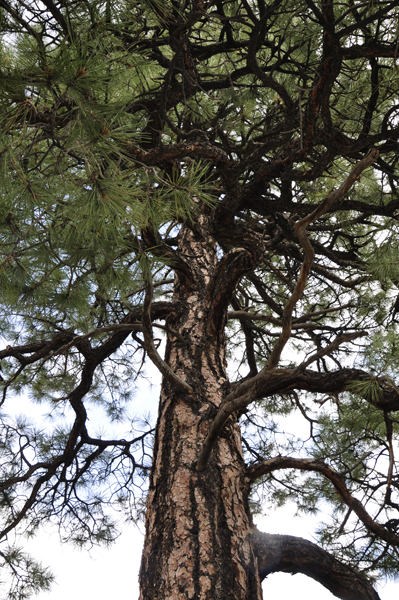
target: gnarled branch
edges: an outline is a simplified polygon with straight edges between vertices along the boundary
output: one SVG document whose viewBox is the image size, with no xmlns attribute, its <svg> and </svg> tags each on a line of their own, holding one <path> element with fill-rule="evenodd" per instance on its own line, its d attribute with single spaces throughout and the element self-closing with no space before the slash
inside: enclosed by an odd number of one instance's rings
<svg viewBox="0 0 399 600">
<path fill-rule="evenodd" d="M 245 273 L 253 270 L 260 259 L 262 255 L 262 247 L 257 247 L 252 253 L 244 248 L 236 248 L 229 251 L 220 261 L 214 274 L 213 279 L 209 287 L 209 328 L 214 331 L 220 330 L 222 321 L 227 318 L 226 311 L 227 307 L 231 299 L 232 294 L 238 282 Z"/>
<path fill-rule="evenodd" d="M 268 395 L 293 389 L 301 373 L 305 372 L 306 366 L 337 349 L 343 343 L 368 334 L 363 331 L 339 335 L 331 344 L 312 355 L 301 365 L 295 369 L 263 370 L 257 375 L 238 387 L 242 392 L 234 392 L 227 397 L 224 404 L 220 408 L 214 420 L 211 425 L 200 452 L 197 463 L 196 468 L 198 472 L 205 470 L 208 461 L 213 447 L 219 434 L 230 415 L 237 411 L 243 410 L 251 403 L 257 399 L 265 395 L 264 391 L 268 389 Z"/>
<path fill-rule="evenodd" d="M 313 264 L 314 256 L 314 250 L 306 232 L 307 227 L 314 221 L 328 211 L 331 206 L 343 198 L 348 191 L 359 178 L 362 172 L 377 160 L 379 153 L 377 149 L 372 149 L 353 169 L 345 181 L 338 189 L 331 192 L 323 202 L 308 215 L 299 221 L 295 223 L 295 232 L 304 252 L 304 259 L 298 279 L 295 288 L 284 309 L 282 318 L 283 328 L 279 338 L 276 343 L 270 356 L 266 369 L 274 369 L 278 364 L 282 352 L 290 336 L 292 325 L 292 316 L 295 305 L 302 296 Z"/>
<path fill-rule="evenodd" d="M 185 382 L 177 375 L 173 371 L 161 357 L 158 353 L 153 342 L 153 336 L 151 318 L 152 283 L 149 283 L 146 287 L 143 311 L 142 322 L 144 338 L 144 347 L 149 357 L 165 378 L 178 388 L 181 391 L 190 394 L 194 393 L 191 386 Z"/>
<path fill-rule="evenodd" d="M 337 597 L 346 600 L 379 600 L 379 596 L 365 576 L 349 566 L 341 562 L 329 553 L 310 541 L 301 538 L 288 535 L 275 535 L 254 531 L 251 536 L 258 559 L 259 573 L 262 580 L 271 573 L 282 572 L 294 574 L 301 573 L 317 581 Z"/>
</svg>

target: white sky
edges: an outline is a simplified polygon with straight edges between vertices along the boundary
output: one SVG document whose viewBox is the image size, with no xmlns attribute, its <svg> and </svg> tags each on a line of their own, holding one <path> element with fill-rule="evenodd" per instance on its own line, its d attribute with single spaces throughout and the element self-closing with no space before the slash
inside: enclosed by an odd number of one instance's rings
<svg viewBox="0 0 399 600">
<path fill-rule="evenodd" d="M 127 600 L 138 600 L 138 574 L 143 538 L 142 534 L 133 526 L 127 526 L 120 537 L 110 550 L 95 548 L 91 552 L 76 550 L 66 545 L 60 546 L 56 535 L 41 533 L 34 542 L 30 542 L 25 546 L 39 559 L 51 566 L 56 576 L 56 581 L 50 593 L 42 593 L 36 596 L 36 600 L 83 600 L 90 598 L 100 600 L 122 597 Z M 263 583 L 264 599 L 273 598 L 303 600 L 331 600 L 335 597 L 322 586 L 304 575 L 290 575 L 279 573 L 269 576 Z M 288 506 L 257 522 L 258 529 L 272 533 L 282 533 L 301 536 L 311 540 L 312 518 L 294 517 L 294 506 Z M 378 589 L 381 600 L 397 600 L 399 592 L 399 585 L 391 582 Z"/>
<path fill-rule="evenodd" d="M 50 592 L 43 592 L 34 597 L 35 600 L 84 600 L 91 597 L 100 600 L 121 597 L 127 600 L 138 600 L 138 574 L 144 534 L 133 525 L 124 526 L 121 536 L 110 549 L 94 548 L 90 551 L 77 549 L 66 544 L 60 545 L 57 531 L 41 531 L 33 541 L 18 540 L 18 544 L 46 566 L 50 567 L 57 579 Z M 264 599 L 273 598 L 303 600 L 331 600 L 335 597 L 322 586 L 311 579 L 302 575 L 291 575 L 278 573 L 269 576 L 263 583 Z M 294 505 L 290 504 L 255 521 L 261 531 L 299 536 L 314 541 L 312 534 L 317 518 L 304 516 L 296 517 Z M 153 384 L 146 389 L 142 385 L 140 393 L 136 395 L 136 401 L 142 405 L 144 400 L 146 410 L 156 413 L 159 393 L 160 376 L 155 367 L 149 366 L 147 372 Z M 399 584 L 390 582 L 377 590 L 382 600 L 399 600 Z M 23 399 L 19 397 L 20 412 L 29 406 Z M 94 426 L 92 414 L 90 424 Z"/>
</svg>

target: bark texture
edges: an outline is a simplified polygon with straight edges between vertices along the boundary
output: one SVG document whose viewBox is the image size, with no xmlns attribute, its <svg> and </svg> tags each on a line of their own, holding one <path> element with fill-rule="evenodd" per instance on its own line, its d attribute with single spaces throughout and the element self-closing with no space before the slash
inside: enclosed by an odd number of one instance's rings
<svg viewBox="0 0 399 600">
<path fill-rule="evenodd" d="M 248 497 L 251 481 L 258 475 L 256 469 L 247 469 L 243 460 L 240 430 L 234 413 L 230 411 L 215 441 L 203 470 L 199 470 L 199 458 L 212 423 L 231 397 L 240 392 L 231 390 L 226 373 L 226 346 L 223 332 L 227 317 L 227 306 L 235 285 L 245 271 L 253 268 L 258 257 L 241 248 L 232 250 L 218 260 L 216 244 L 210 235 L 206 216 L 201 216 L 195 230 L 182 227 L 178 240 L 181 265 L 177 266 L 173 302 L 180 309 L 169 314 L 166 328 L 168 332 L 165 360 L 161 359 L 153 346 L 151 319 L 154 313 L 150 303 L 150 291 L 146 296 L 143 324 L 146 347 L 155 364 L 162 363 L 163 378 L 146 517 L 146 535 L 140 574 L 140 600 L 258 600 L 262 599 L 261 580 L 272 572 L 302 573 L 311 577 L 344 600 L 378 600 L 378 595 L 366 578 L 311 542 L 295 537 L 264 534 L 254 530 L 248 503 Z M 292 375 L 289 369 L 278 372 L 286 389 Z M 272 371 L 270 378 L 278 386 L 277 371 Z M 262 474 L 269 464 L 263 463 L 259 468 Z"/>
<path fill-rule="evenodd" d="M 168 336 L 165 360 L 177 376 L 194 390 L 193 394 L 185 393 L 164 378 L 162 389 L 146 518 L 146 537 L 140 576 L 141 600 L 206 600 L 259 600 L 262 596 L 256 556 L 250 539 L 251 523 L 247 500 L 248 486 L 242 454 L 240 431 L 237 424 L 229 422 L 218 440 L 208 468 L 203 474 L 196 471 L 196 461 L 210 422 L 228 391 L 223 334 L 223 323 L 214 321 L 226 319 L 222 269 L 230 270 L 229 284 L 245 265 L 245 252 L 234 252 L 233 256 L 218 263 L 215 244 L 199 229 L 195 234 L 186 229 L 180 234 L 179 247 L 190 266 L 191 278 L 177 276 L 173 300 L 184 306 L 181 312 L 169 325 L 180 337 Z"/>
</svg>

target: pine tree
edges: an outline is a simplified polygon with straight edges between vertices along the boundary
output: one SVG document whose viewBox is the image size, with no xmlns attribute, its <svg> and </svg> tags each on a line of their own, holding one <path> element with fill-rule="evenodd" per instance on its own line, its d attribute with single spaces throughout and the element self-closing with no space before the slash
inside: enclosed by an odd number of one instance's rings
<svg viewBox="0 0 399 600">
<path fill-rule="evenodd" d="M 124 0 L 0 1 L 0 258 L 1 322 L 0 564 L 12 574 L 11 599 L 20 600 L 51 586 L 52 574 L 8 541 L 11 531 L 32 536 L 44 520 L 58 524 L 64 540 L 77 544 L 111 543 L 117 532 L 112 507 L 136 520 L 146 512 L 146 535 L 140 575 L 141 599 L 260 600 L 262 579 L 273 572 L 305 573 L 345 600 L 377 599 L 376 580 L 399 575 L 399 472 L 395 462 L 399 428 L 398 346 L 399 250 L 398 1 L 312 0 Z M 322 503 L 325 516 L 318 533 L 319 545 L 294 537 L 261 533 L 253 524 L 252 515 L 267 505 L 282 505 L 287 499 L 296 502 L 299 511 L 315 513 Z M 149 360 L 164 376 L 156 426 L 132 416 L 132 397 Z M 38 425 L 13 415 L 21 393 L 45 407 L 52 419 Z M 89 419 L 92 409 L 104 409 L 104 431 L 94 432 Z M 125 421 L 129 433 L 121 440 L 107 434 L 108 424 Z M 304 440 L 295 428 L 300 418 L 308 424 L 309 436 Z"/>
</svg>

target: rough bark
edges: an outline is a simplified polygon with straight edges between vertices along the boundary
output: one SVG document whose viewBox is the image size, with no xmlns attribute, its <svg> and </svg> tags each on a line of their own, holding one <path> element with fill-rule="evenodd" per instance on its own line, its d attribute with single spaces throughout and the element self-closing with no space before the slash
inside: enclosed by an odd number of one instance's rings
<svg viewBox="0 0 399 600">
<path fill-rule="evenodd" d="M 150 481 L 146 522 L 146 536 L 140 575 L 141 600 L 182 600 L 194 598 L 198 600 L 260 600 L 261 589 L 256 558 L 249 535 L 251 531 L 251 520 L 247 501 L 248 487 L 242 453 L 240 432 L 237 423 L 228 424 L 223 435 L 219 438 L 207 471 L 200 474 L 195 469 L 197 457 L 207 431 L 209 421 L 215 414 L 228 390 L 222 322 L 215 328 L 215 313 L 221 320 L 226 319 L 227 306 L 220 290 L 222 261 L 218 264 L 215 244 L 204 234 L 183 230 L 178 245 L 190 263 L 192 273 L 191 284 L 177 275 L 174 299 L 185 308 L 168 325 L 180 334 L 179 339 L 168 334 L 165 360 L 174 373 L 194 390 L 193 394 L 185 393 L 165 377 L 163 381 L 155 442 L 153 468 Z M 237 251 L 229 264 L 231 286 L 234 281 L 234 273 L 244 269 L 243 256 L 237 270 Z"/>
<path fill-rule="evenodd" d="M 230 390 L 226 370 L 224 328 L 227 317 L 227 300 L 244 271 L 252 267 L 256 257 L 241 249 L 229 253 L 219 262 L 217 258 L 216 246 L 206 231 L 206 217 L 202 217 L 202 225 L 195 233 L 184 227 L 179 236 L 179 248 L 190 266 L 191 274 L 176 275 L 174 300 L 180 309 L 169 316 L 167 327 L 167 344 L 164 362 L 170 371 L 164 375 L 155 441 L 153 466 L 150 481 L 146 520 L 146 535 L 140 574 L 141 600 L 258 600 L 262 599 L 261 580 L 271 572 L 303 573 L 318 581 L 337 596 L 346 600 L 378 600 L 378 595 L 364 577 L 311 542 L 290 536 L 275 536 L 254 531 L 248 501 L 251 476 L 243 461 L 240 430 L 233 415 L 228 418 L 216 440 L 207 468 L 202 472 L 198 472 L 197 461 L 209 428 Z M 143 321 L 146 334 L 146 347 L 151 346 L 150 304 L 147 298 L 147 321 Z M 154 357 L 156 364 L 162 359 Z"/>
</svg>

